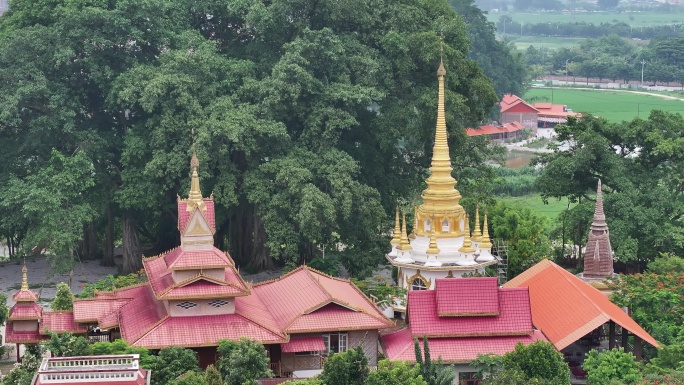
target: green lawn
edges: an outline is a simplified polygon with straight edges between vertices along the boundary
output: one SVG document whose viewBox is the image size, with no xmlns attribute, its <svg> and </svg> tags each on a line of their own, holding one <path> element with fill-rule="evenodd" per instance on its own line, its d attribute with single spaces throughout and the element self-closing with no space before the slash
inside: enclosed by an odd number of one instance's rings
<svg viewBox="0 0 684 385">
<path fill-rule="evenodd" d="M 649 12 L 627 13 L 605 12 L 576 12 L 574 19 L 568 12 L 539 12 L 535 13 L 521 12 L 510 12 L 506 13 L 489 13 L 487 16 L 489 20 L 496 23 L 501 15 L 510 15 L 514 21 L 528 24 L 545 23 L 568 22 L 584 22 L 597 24 L 609 22 L 623 22 L 635 27 L 648 26 L 665 25 L 677 23 L 682 23 L 684 20 L 684 12 L 668 13 Z"/>
<path fill-rule="evenodd" d="M 579 45 L 584 38 L 575 38 L 553 37 L 530 36 L 510 35 L 506 35 L 507 38 L 510 38 L 515 47 L 521 50 L 524 50 L 531 46 L 538 48 L 544 47 L 549 49 L 570 48 Z"/>
<path fill-rule="evenodd" d="M 552 224 L 563 210 L 567 208 L 567 200 L 564 199 L 559 201 L 555 199 L 550 199 L 548 204 L 544 204 L 539 194 L 534 194 L 520 197 L 498 197 L 497 199 L 503 200 L 505 202 L 518 204 L 522 206 L 530 208 L 534 212 L 548 218 L 549 222 L 548 224 Z"/>
<path fill-rule="evenodd" d="M 533 88 L 524 95 L 524 99 L 530 102 L 549 102 L 566 105 L 575 112 L 585 112 L 600 116 L 612 121 L 629 121 L 636 117 L 647 118 L 651 110 L 657 109 L 684 114 L 684 101 L 676 100 L 668 100 L 655 96 L 616 91 L 586 90 L 566 88 Z"/>
</svg>

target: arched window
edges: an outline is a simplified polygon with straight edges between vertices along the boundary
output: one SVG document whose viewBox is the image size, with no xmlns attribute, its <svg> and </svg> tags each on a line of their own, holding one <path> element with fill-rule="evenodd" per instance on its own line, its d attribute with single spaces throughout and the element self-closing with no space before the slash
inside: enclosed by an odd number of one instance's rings
<svg viewBox="0 0 684 385">
<path fill-rule="evenodd" d="M 411 288 L 411 290 L 427 290 L 428 288 L 426 282 L 422 279 L 418 277 L 412 281 Z"/>
<path fill-rule="evenodd" d="M 446 219 L 445 218 L 442 222 L 442 232 L 445 233 L 449 233 L 450 231 L 450 224 L 448 220 Z"/>
</svg>

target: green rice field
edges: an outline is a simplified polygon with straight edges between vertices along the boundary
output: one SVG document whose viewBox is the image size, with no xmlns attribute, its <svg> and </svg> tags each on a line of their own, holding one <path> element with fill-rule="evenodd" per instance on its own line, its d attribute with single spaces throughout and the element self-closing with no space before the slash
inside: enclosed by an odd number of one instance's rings
<svg viewBox="0 0 684 385">
<path fill-rule="evenodd" d="M 570 48 L 577 46 L 585 39 L 581 38 L 550 37 L 535 36 L 505 35 L 508 37 L 518 50 L 524 50 L 531 46 L 538 48 L 544 47 L 549 49 Z"/>
<path fill-rule="evenodd" d="M 574 17 L 568 12 L 538 12 L 534 13 L 520 12 L 501 12 L 497 13 L 489 13 L 487 16 L 489 20 L 496 23 L 501 15 L 510 15 L 515 22 L 521 22 L 526 24 L 541 23 L 572 22 L 584 22 L 597 24 L 609 22 L 622 22 L 637 27 L 664 25 L 680 23 L 684 22 L 684 12 L 667 13 L 649 12 L 631 12 L 627 13 L 605 12 L 576 12 Z"/>
<path fill-rule="evenodd" d="M 524 95 L 524 99 L 531 103 L 538 102 L 549 102 L 566 105 L 575 112 L 583 112 L 602 117 L 611 121 L 630 121 L 636 117 L 647 118 L 651 110 L 657 109 L 684 114 L 684 100 L 670 100 L 655 96 L 626 92 L 602 90 L 562 88 L 533 88 Z"/>
<path fill-rule="evenodd" d="M 562 200 L 550 199 L 548 204 L 544 204 L 539 194 L 533 194 L 519 197 L 498 197 L 497 199 L 503 200 L 504 202 L 517 204 L 528 208 L 532 211 L 540 215 L 544 216 L 549 220 L 549 224 L 553 223 L 562 211 L 567 208 L 567 199 Z"/>
</svg>

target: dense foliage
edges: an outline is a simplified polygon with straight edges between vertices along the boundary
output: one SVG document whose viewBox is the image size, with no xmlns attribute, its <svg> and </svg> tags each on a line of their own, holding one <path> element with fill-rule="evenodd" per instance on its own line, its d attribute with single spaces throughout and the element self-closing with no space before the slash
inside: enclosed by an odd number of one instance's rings
<svg viewBox="0 0 684 385">
<path fill-rule="evenodd" d="M 477 369 L 483 385 L 523 385 L 527 384 L 544 385 L 557 385 L 570 384 L 570 370 L 562 355 L 551 343 L 544 341 L 538 341 L 529 345 L 517 344 L 514 350 L 502 356 L 490 355 L 481 355 L 471 365 Z"/>
<path fill-rule="evenodd" d="M 452 366 L 444 365 L 440 356 L 437 361 L 432 359 L 429 348 L 429 341 L 427 337 L 423 337 L 423 347 L 422 352 L 418 339 L 414 338 L 414 350 L 416 362 L 424 381 L 429 385 L 448 385 L 453 384 L 455 377 L 455 373 Z"/>
<path fill-rule="evenodd" d="M 448 70 L 446 101 L 451 151 L 459 156 L 454 169 L 464 195 L 477 196 L 490 172 L 482 165 L 491 152 L 482 140 L 467 138 L 462 127 L 483 121 L 498 100 L 491 83 L 470 55 L 468 27 L 445 0 L 380 0 L 370 4 L 360 0 L 288 1 L 247 0 L 242 2 L 137 0 L 41 2 L 14 0 L 0 20 L 0 138 L 5 145 L 0 157 L 0 216 L 0 233 L 25 254 L 36 245 L 48 250 L 56 268 L 67 271 L 75 259 L 103 258 L 104 264 L 113 264 L 113 245 L 122 245 L 124 274 L 140 270 L 140 254 L 154 255 L 177 245 L 175 197 L 186 194 L 191 143 L 197 151 L 204 194 L 212 193 L 217 204 L 216 245 L 229 251 L 239 265 L 260 268 L 312 259 L 324 247 L 353 274 L 360 275 L 382 259 L 389 223 L 385 217 L 399 198 L 409 202 L 421 188 L 431 152 L 435 120 L 436 70 L 440 55 L 440 35 L 444 35 L 444 61 Z M 504 53 L 488 31 L 486 40 Z M 467 2 L 474 20 L 481 18 Z M 501 86 L 500 91 L 513 90 L 510 84 Z"/>
<path fill-rule="evenodd" d="M 612 385 L 617 383 L 627 385 L 635 385 L 642 377 L 640 370 L 640 363 L 638 363 L 632 353 L 627 353 L 621 348 L 599 353 L 595 349 L 588 352 L 582 366 L 588 373 L 587 382 L 591 385 Z"/>
<path fill-rule="evenodd" d="M 255 341 L 243 338 L 238 342 L 227 340 L 220 340 L 218 348 L 219 358 L 217 365 L 221 377 L 226 385 L 251 385 L 256 384 L 256 380 L 260 378 L 272 377 L 273 374 L 269 368 L 269 359 L 266 351 L 263 345 Z"/>
<path fill-rule="evenodd" d="M 97 292 L 106 292 L 142 283 L 147 281 L 147 277 L 144 270 L 139 271 L 131 274 L 115 276 L 110 275 L 93 283 L 88 283 L 84 284 L 81 291 L 77 296 L 79 298 L 94 298 Z"/>
<path fill-rule="evenodd" d="M 65 283 L 60 283 L 56 286 L 57 290 L 55 296 L 52 300 L 50 304 L 50 309 L 58 311 L 69 311 L 73 310 L 73 304 L 74 296 L 71 291 L 70 287 Z"/>
</svg>

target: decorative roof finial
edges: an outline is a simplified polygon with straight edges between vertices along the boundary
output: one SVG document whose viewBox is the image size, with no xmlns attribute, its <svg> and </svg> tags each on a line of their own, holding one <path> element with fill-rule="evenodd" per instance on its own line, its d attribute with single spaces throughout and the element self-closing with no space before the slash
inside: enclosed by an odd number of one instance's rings
<svg viewBox="0 0 684 385">
<path fill-rule="evenodd" d="M 199 161 L 193 145 L 192 148 L 193 151 L 190 163 L 191 173 L 191 183 L 190 190 L 188 195 L 187 204 L 187 210 L 192 211 L 196 206 L 202 210 L 206 209 L 203 196 L 202 195 L 200 187 L 200 182 L 198 173 L 199 171 Z"/>
<path fill-rule="evenodd" d="M 482 235 L 480 227 L 479 214 L 479 204 L 476 204 L 476 209 L 475 224 L 473 234 L 473 239 L 471 239 L 475 242 L 480 242 L 482 239 Z"/>
<path fill-rule="evenodd" d="M 391 245 L 397 245 L 400 243 L 401 239 L 401 230 L 400 226 L 399 209 L 398 204 L 396 208 L 395 219 L 395 224 L 392 241 L 390 241 Z"/>
<path fill-rule="evenodd" d="M 488 230 L 488 223 L 487 212 L 485 212 L 484 217 L 483 231 L 482 240 L 479 246 L 481 250 L 482 249 L 491 249 L 492 245 L 490 241 Z"/>
<path fill-rule="evenodd" d="M 407 234 L 406 217 L 405 213 L 403 213 L 403 221 L 401 231 L 401 236 L 400 243 L 397 247 L 398 251 L 399 250 L 405 251 L 412 250 L 412 247 L 409 242 Z"/>
<path fill-rule="evenodd" d="M 27 276 L 27 269 L 26 264 L 24 259 L 24 264 L 22 268 L 22 279 L 21 290 L 29 291 L 29 286 Z"/>
<path fill-rule="evenodd" d="M 425 253 L 428 255 L 433 255 L 437 256 L 440 252 L 440 251 L 437 244 L 436 233 L 433 226 L 431 231 L 430 236 L 429 246 Z M 434 224 L 434 220 L 433 218 L 433 222 Z"/>
<path fill-rule="evenodd" d="M 597 191 L 596 204 L 594 216 L 592 226 L 592 228 L 607 227 L 605 215 L 603 207 L 602 192 L 602 184 L 600 179 L 598 180 Z"/>
<path fill-rule="evenodd" d="M 467 253 L 471 253 L 476 251 L 475 250 L 472 246 L 470 234 L 469 222 L 469 218 L 467 214 L 465 216 L 465 235 L 463 245 L 460 249 L 459 247 L 459 252 Z"/>
<path fill-rule="evenodd" d="M 444 76 L 446 75 L 446 71 L 443 62 L 444 42 L 444 37 L 443 32 L 440 37 L 440 65 L 437 72 L 438 76 Z"/>
</svg>

